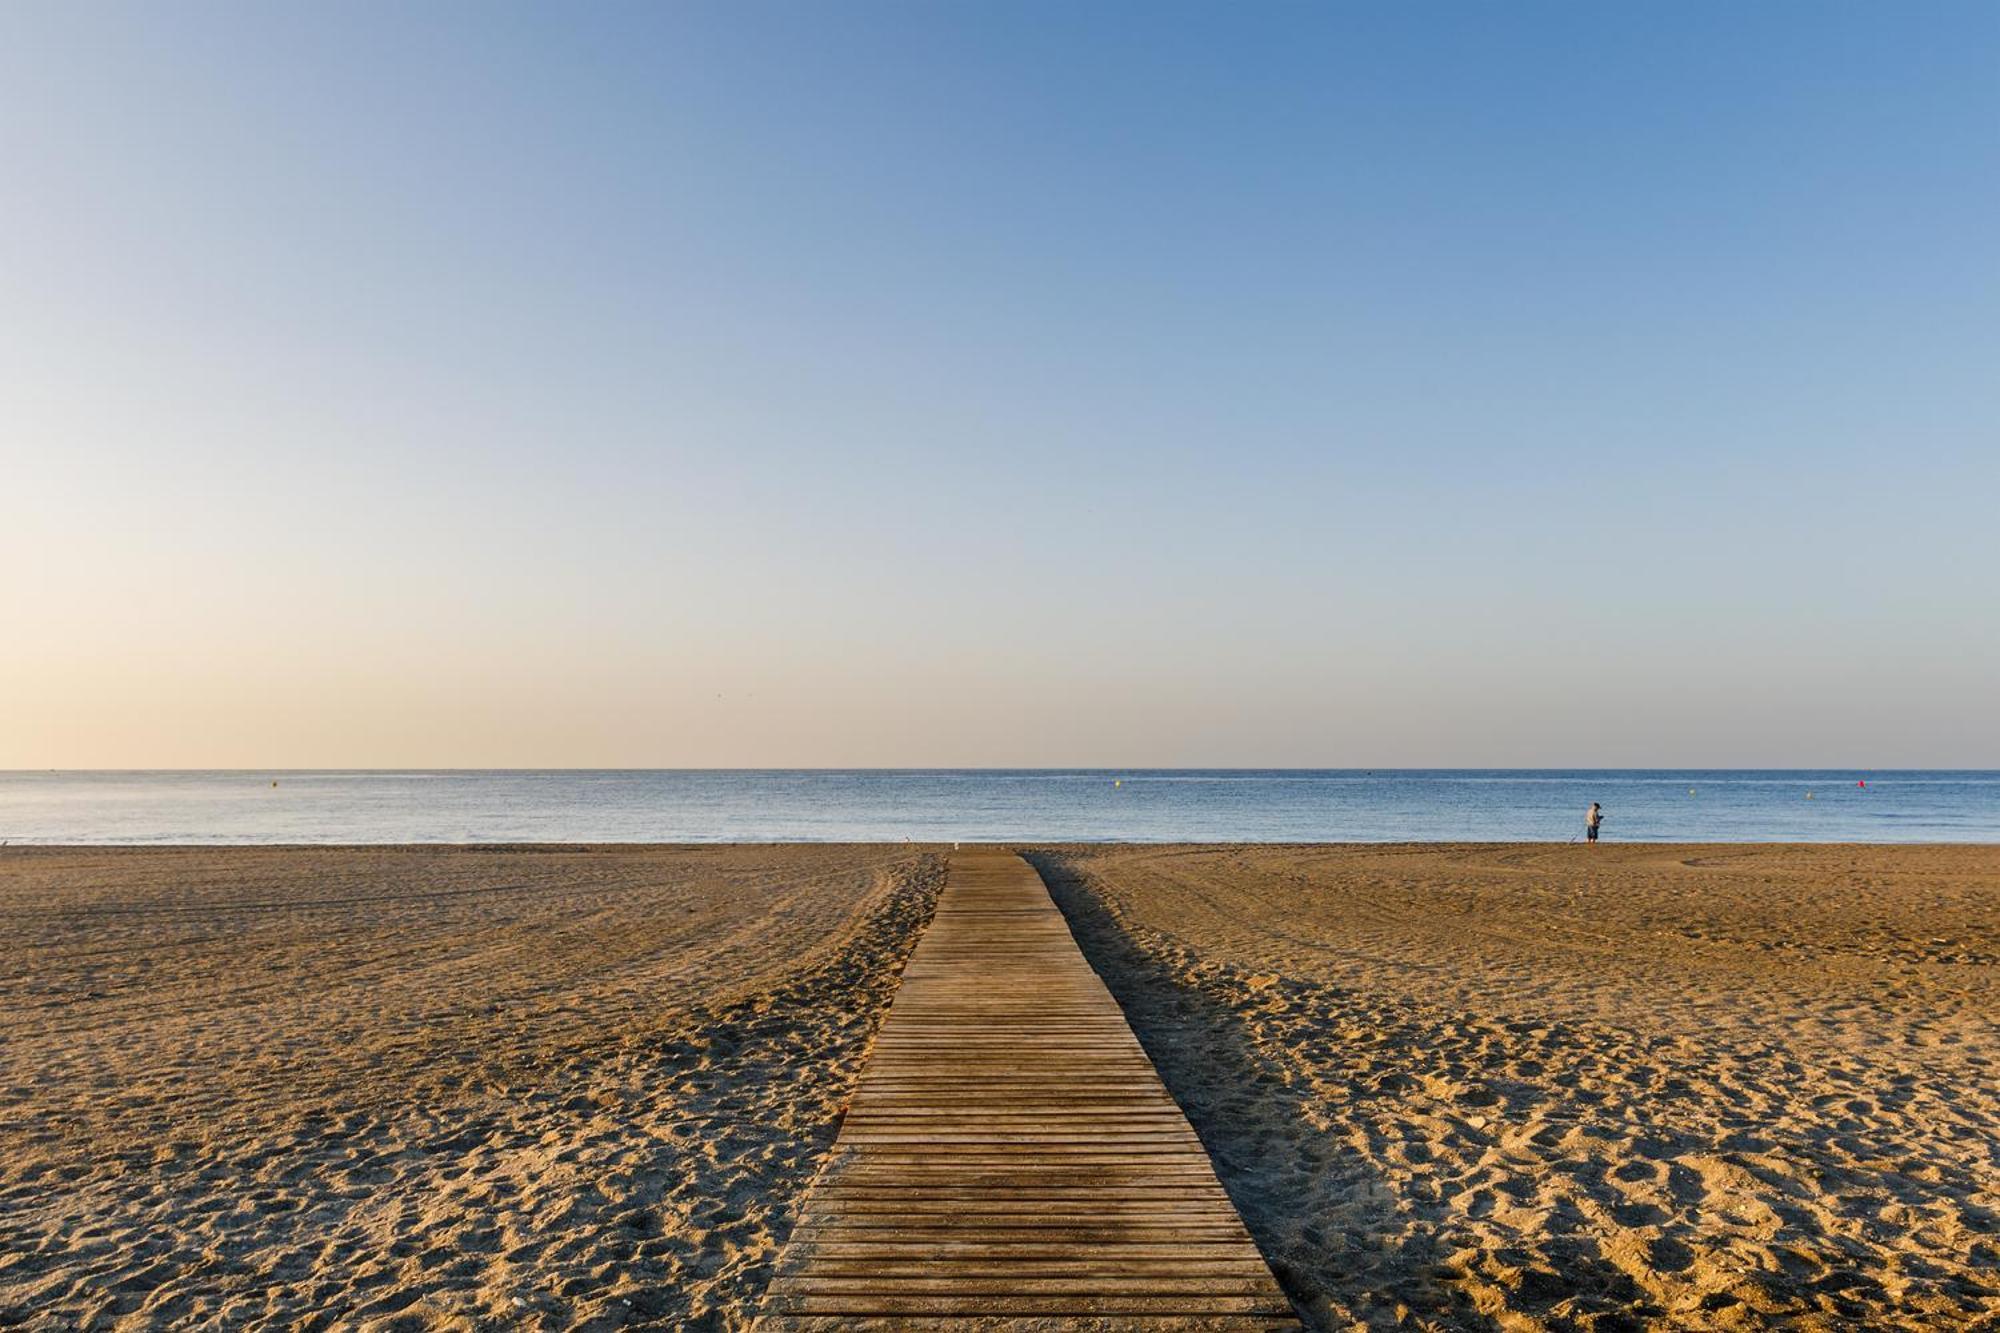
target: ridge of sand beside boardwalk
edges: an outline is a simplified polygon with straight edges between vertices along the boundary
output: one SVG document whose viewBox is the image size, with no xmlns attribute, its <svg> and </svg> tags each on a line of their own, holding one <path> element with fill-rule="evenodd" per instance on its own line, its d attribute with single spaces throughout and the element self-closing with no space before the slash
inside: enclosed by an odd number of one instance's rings
<svg viewBox="0 0 2000 1333">
<path fill-rule="evenodd" d="M 1222 1180 L 1307 1319 L 1318 1328 L 1997 1328 L 2000 1314 L 2000 847 L 1406 845 L 1253 847 L 1070 847 L 1029 852 L 1215 1160 Z"/>
<path fill-rule="evenodd" d="M 801 1196 L 830 1145 L 864 1052 L 941 885 L 943 857 L 904 846 L 903 847 L 11 849 L 0 851 L 0 1325 L 54 1328 L 494 1328 L 735 1327 L 747 1322 Z"/>
</svg>

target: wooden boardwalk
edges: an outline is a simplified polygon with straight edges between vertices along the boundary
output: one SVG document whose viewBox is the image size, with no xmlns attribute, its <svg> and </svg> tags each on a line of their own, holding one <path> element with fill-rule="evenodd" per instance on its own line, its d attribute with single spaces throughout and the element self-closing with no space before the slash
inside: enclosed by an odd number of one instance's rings
<svg viewBox="0 0 2000 1333">
<path fill-rule="evenodd" d="M 782 1257 L 758 1327 L 769 1330 L 852 1328 L 1297 1329 L 1294 1314 L 1219 1183 L 1203 1149 L 1032 868 L 1010 852 L 955 853 L 935 920 L 914 951 L 827 1166 L 806 1199 L 798 1228 Z"/>
</svg>

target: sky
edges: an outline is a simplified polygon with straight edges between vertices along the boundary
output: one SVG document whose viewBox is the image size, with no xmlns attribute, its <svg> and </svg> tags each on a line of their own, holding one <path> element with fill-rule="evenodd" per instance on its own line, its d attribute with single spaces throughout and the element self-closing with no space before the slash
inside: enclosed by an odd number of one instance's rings
<svg viewBox="0 0 2000 1333">
<path fill-rule="evenodd" d="M 0 7 L 0 767 L 711 766 L 2000 766 L 2000 7 L 1988 3 L 1390 4 L 101 4 L 37 2 Z"/>
</svg>

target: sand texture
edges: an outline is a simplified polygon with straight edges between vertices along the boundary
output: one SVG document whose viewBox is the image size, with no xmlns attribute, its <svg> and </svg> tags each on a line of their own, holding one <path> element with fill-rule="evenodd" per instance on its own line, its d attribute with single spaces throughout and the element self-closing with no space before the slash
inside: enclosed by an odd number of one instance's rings
<svg viewBox="0 0 2000 1333">
<path fill-rule="evenodd" d="M 497 1328 L 736 1327 L 746 1322 L 802 1194 L 830 1145 L 864 1050 L 941 885 L 943 858 L 905 847 L 6 850 L 0 859 L 0 1324 L 31 1328 Z"/>
<path fill-rule="evenodd" d="M 1532 846 L 1060 848 L 1031 854 L 1214 1157 L 1223 1181 L 1302 1312 L 1316 1328 L 2000 1328 L 2000 847 Z"/>
</svg>

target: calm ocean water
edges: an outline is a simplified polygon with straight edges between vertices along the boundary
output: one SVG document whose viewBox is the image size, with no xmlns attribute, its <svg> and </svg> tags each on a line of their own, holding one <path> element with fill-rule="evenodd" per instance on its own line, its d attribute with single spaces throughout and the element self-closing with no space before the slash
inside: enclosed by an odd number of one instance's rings
<svg viewBox="0 0 2000 1333">
<path fill-rule="evenodd" d="M 1584 808 L 1594 799 L 1606 808 L 1605 837 L 1615 841 L 2000 841 L 2000 771 L 1386 770 L 1109 770 L 554 771 L 0 772 L 0 839 L 40 843 L 347 843 L 525 841 L 1001 840 L 1266 841 L 1564 840 L 1579 835 Z"/>
</svg>

